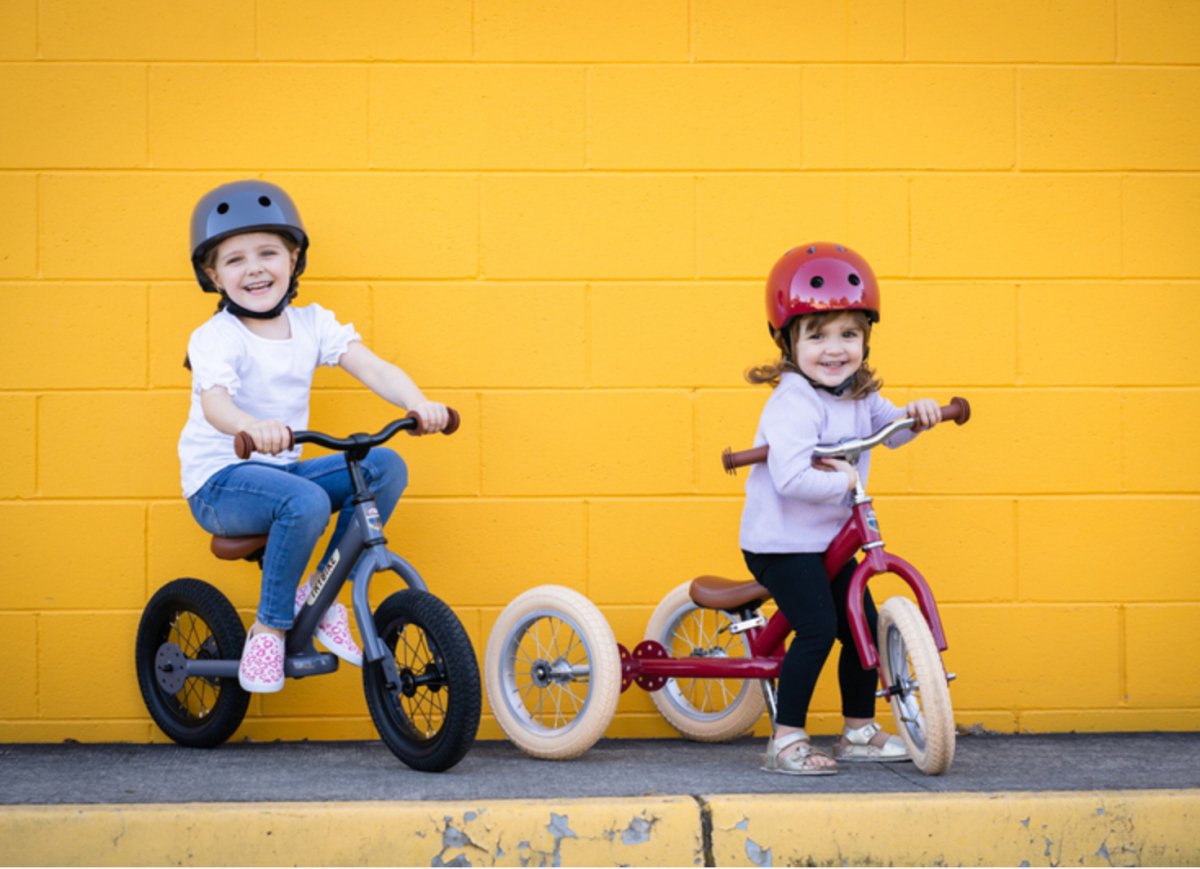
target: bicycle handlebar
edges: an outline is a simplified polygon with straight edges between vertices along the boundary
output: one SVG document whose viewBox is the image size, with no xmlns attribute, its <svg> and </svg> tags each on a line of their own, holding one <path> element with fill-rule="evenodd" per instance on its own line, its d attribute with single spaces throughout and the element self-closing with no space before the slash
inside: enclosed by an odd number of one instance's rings
<svg viewBox="0 0 1200 869">
<path fill-rule="evenodd" d="M 879 445 L 897 432 L 913 427 L 917 423 L 914 419 L 905 417 L 893 421 L 866 438 L 848 440 L 842 443 L 830 445 L 818 445 L 814 450 L 814 456 L 824 458 L 839 458 L 858 455 Z M 729 474 L 735 474 L 737 468 L 767 461 L 770 446 L 764 445 L 736 452 L 728 448 L 722 453 L 722 465 Z M 942 422 L 953 421 L 959 425 L 966 423 L 971 415 L 969 401 L 960 397 L 953 397 L 948 405 L 940 408 Z"/>
<path fill-rule="evenodd" d="M 345 451 L 382 445 L 400 431 L 405 430 L 411 435 L 421 435 L 427 433 L 421 430 L 421 419 L 413 410 L 404 417 L 393 421 L 373 435 L 354 434 L 346 438 L 339 438 L 315 431 L 289 431 L 288 450 L 301 443 L 312 443 L 334 450 Z M 253 438 L 246 431 L 236 433 L 234 440 L 235 454 L 242 460 L 248 459 L 255 449 Z M 442 434 L 451 436 L 459 427 L 462 418 L 455 409 L 448 407 L 449 421 Z"/>
</svg>

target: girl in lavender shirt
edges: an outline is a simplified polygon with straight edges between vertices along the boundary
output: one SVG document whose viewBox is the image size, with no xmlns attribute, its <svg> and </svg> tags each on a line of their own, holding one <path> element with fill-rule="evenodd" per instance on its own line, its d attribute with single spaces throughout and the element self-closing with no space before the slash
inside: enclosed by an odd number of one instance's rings
<svg viewBox="0 0 1200 869">
<path fill-rule="evenodd" d="M 826 775 L 836 772 L 837 761 L 901 761 L 910 759 L 901 740 L 882 731 L 875 719 L 876 672 L 862 669 L 849 632 L 845 609 L 846 590 L 856 562 L 850 560 L 831 581 L 824 567 L 824 551 L 850 514 L 851 498 L 860 478 L 867 480 L 870 454 L 862 455 L 857 468 L 841 460 L 813 460 L 814 446 L 869 434 L 891 420 L 906 415 L 918 421 L 913 429 L 894 436 L 887 446 L 897 447 L 940 420 L 937 402 L 929 398 L 912 401 L 902 410 L 878 394 L 881 383 L 866 364 L 872 325 L 879 320 L 879 288 L 871 268 L 861 256 L 839 244 L 817 243 L 791 249 L 774 267 L 767 281 L 766 304 L 771 334 L 782 355 L 775 363 L 750 369 L 745 376 L 751 383 L 768 383 L 775 387 L 763 410 L 754 444 L 770 446 L 767 462 L 753 466 L 747 481 L 739 544 L 754 578 L 768 589 L 796 632 L 781 668 L 775 732 L 768 743 L 762 769 L 791 775 Z M 804 727 L 813 690 L 836 637 L 842 644 L 838 672 L 845 726 L 831 758 L 813 748 Z M 877 630 L 877 612 L 868 590 L 863 604 L 872 634 Z"/>
</svg>

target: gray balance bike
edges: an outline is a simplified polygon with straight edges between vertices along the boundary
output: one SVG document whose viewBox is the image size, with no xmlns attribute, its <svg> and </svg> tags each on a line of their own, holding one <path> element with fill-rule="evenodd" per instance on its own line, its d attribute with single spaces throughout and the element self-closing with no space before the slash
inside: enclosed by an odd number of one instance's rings
<svg viewBox="0 0 1200 869">
<path fill-rule="evenodd" d="M 369 713 L 384 743 L 404 764 L 421 771 L 445 771 L 461 761 L 474 741 L 480 720 L 481 688 L 475 654 L 467 633 L 451 608 L 429 592 L 415 568 L 387 548 L 376 503 L 366 484 L 360 464 L 370 448 L 381 445 L 403 430 L 419 434 L 419 419 L 412 413 L 372 435 L 358 434 L 342 439 L 311 431 L 294 432 L 294 443 L 312 443 L 344 453 L 354 488 L 354 516 L 321 574 L 312 580 L 310 594 L 286 639 L 285 676 L 298 679 L 337 671 L 339 658 L 315 650 L 312 639 L 320 618 L 348 579 L 353 582 L 352 605 L 363 648 L 363 683 Z M 237 675 L 246 632 L 235 608 L 219 590 L 200 579 L 182 578 L 167 583 L 152 598 L 142 614 L 136 642 L 136 668 L 141 694 L 154 721 L 170 739 L 184 746 L 213 747 L 233 736 L 246 712 L 250 695 L 239 686 Z M 233 538 L 212 537 L 212 551 L 220 558 L 261 562 L 267 535 Z M 394 571 L 408 587 L 387 597 L 372 614 L 368 588 L 375 572 Z M 254 442 L 243 432 L 234 441 L 239 457 L 248 459 Z M 446 435 L 458 428 L 459 415 L 452 410 Z"/>
</svg>

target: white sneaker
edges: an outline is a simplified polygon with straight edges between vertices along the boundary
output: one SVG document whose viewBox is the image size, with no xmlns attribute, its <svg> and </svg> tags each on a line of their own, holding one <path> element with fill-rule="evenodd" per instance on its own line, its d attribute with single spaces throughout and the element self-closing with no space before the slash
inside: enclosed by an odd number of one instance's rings
<svg viewBox="0 0 1200 869">
<path fill-rule="evenodd" d="M 362 667 L 362 653 L 350 630 L 348 611 L 342 603 L 336 601 L 322 616 L 315 633 L 316 639 L 329 651 L 348 663 L 358 667 Z M 295 602 L 295 613 L 300 611 L 309 594 L 309 582 L 305 581 L 297 591 Z"/>
<path fill-rule="evenodd" d="M 264 631 L 248 637 L 240 661 L 238 675 L 239 684 L 244 690 L 254 693 L 274 693 L 283 689 L 285 680 L 284 669 L 285 647 L 284 640 L 277 635 Z"/>
</svg>

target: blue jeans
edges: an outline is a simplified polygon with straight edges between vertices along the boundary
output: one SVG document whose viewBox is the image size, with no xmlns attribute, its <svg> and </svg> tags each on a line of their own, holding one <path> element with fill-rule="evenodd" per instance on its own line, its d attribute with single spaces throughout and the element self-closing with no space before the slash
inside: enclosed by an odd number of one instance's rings
<svg viewBox="0 0 1200 869">
<path fill-rule="evenodd" d="M 209 478 L 188 500 L 193 516 L 207 532 L 220 536 L 269 535 L 262 563 L 262 590 L 257 615 L 260 624 L 285 631 L 293 625 L 295 594 L 312 553 L 333 512 L 339 513 L 334 532 L 320 563 L 322 567 L 347 528 L 353 514 L 353 488 L 344 457 L 339 453 L 282 466 L 247 461 L 226 467 Z M 407 483 L 407 467 L 399 455 L 387 448 L 373 448 L 361 464 L 368 487 L 375 496 L 382 521 L 386 524 Z"/>
</svg>

